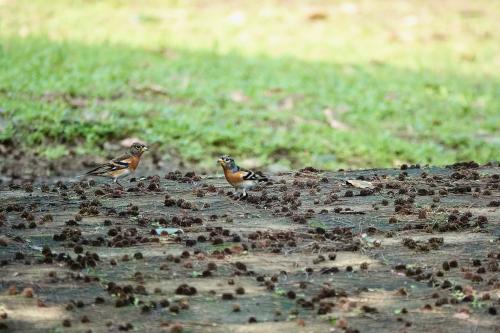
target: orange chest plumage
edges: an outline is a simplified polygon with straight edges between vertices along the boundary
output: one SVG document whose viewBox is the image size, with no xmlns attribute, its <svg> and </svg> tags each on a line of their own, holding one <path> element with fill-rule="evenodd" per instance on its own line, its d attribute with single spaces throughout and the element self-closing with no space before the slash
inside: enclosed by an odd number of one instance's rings
<svg viewBox="0 0 500 333">
<path fill-rule="evenodd" d="M 135 171 L 139 164 L 140 160 L 140 156 L 131 156 L 131 157 L 123 161 L 123 162 L 128 163 L 128 168 L 132 170 L 133 171 Z"/>
<path fill-rule="evenodd" d="M 232 170 L 224 169 L 224 174 L 227 181 L 233 186 L 238 184 L 242 182 L 243 180 L 243 172 L 239 171 L 235 172 L 230 171 Z"/>
</svg>

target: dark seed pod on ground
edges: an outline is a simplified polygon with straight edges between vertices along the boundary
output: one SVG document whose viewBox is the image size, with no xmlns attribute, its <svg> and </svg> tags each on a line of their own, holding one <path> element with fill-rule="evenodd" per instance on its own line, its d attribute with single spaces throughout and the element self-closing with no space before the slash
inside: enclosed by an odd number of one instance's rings
<svg viewBox="0 0 500 333">
<path fill-rule="evenodd" d="M 183 326 L 181 324 L 177 323 L 173 325 L 172 326 L 170 330 L 170 333 L 182 333 L 183 331 Z"/>
<path fill-rule="evenodd" d="M 247 268 L 245 264 L 241 262 L 235 262 L 235 264 L 234 264 L 237 269 L 243 271 L 247 271 Z"/>
<path fill-rule="evenodd" d="M 444 289 L 451 288 L 452 286 L 451 282 L 447 280 L 446 280 L 441 284 L 441 288 Z"/>
<path fill-rule="evenodd" d="M 234 299 L 234 295 L 231 293 L 223 293 L 222 295 L 222 299 L 225 300 L 232 300 Z"/>
<path fill-rule="evenodd" d="M 448 262 L 446 261 L 444 261 L 442 265 L 442 267 L 445 271 L 449 271 L 450 270 L 450 266 Z"/>
<path fill-rule="evenodd" d="M 191 296 L 196 294 L 197 292 L 196 288 L 193 287 L 186 284 L 181 284 L 176 290 L 176 294 L 181 295 Z"/>
<path fill-rule="evenodd" d="M 378 313 L 378 310 L 375 308 L 367 305 L 363 305 L 361 309 L 366 313 Z"/>
</svg>

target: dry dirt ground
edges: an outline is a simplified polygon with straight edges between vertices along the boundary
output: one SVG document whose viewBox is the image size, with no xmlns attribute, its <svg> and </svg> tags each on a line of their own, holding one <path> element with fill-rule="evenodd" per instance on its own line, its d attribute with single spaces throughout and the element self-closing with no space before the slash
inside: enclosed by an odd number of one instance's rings
<svg viewBox="0 0 500 333">
<path fill-rule="evenodd" d="M 31 181 L 3 178 L 0 185 L 0 332 L 360 332 L 500 332 L 500 285 L 498 270 L 500 235 L 500 168 L 497 163 L 481 166 L 474 163 L 465 163 L 442 168 L 415 167 L 344 172 L 323 172 L 309 168 L 291 173 L 272 175 L 272 181 L 253 191 L 247 201 L 237 201 L 228 196 L 231 189 L 220 176 L 198 176 L 192 173 L 170 173 L 127 181 L 123 190 L 99 180 L 60 178 Z M 368 183 L 350 185 L 348 180 L 369 181 L 374 188 L 360 188 Z"/>
</svg>

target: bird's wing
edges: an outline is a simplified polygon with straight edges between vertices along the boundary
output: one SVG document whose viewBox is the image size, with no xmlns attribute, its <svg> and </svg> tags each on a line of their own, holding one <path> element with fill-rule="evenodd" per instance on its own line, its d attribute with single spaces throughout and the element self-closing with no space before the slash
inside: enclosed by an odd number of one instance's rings
<svg viewBox="0 0 500 333">
<path fill-rule="evenodd" d="M 130 163 L 131 155 L 127 154 L 125 154 L 108 162 L 97 167 L 87 172 L 87 175 L 100 175 L 107 174 L 107 173 L 119 170 L 128 168 L 128 167 Z"/>
<path fill-rule="evenodd" d="M 239 169 L 241 170 L 237 172 L 242 176 L 242 180 L 250 180 L 263 181 L 267 181 L 268 179 L 266 176 L 259 172 L 254 172 L 250 170 L 242 168 Z"/>
<path fill-rule="evenodd" d="M 128 167 L 132 160 L 132 155 L 128 154 L 125 154 L 121 156 L 112 160 L 110 163 L 115 164 L 118 166 L 121 166 Z"/>
</svg>

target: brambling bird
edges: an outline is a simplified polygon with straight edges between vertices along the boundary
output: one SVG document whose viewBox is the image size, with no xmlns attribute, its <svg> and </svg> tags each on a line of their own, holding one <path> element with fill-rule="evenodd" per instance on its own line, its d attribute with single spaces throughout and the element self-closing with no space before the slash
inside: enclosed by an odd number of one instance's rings
<svg viewBox="0 0 500 333">
<path fill-rule="evenodd" d="M 226 155 L 219 158 L 217 162 L 222 166 L 226 180 L 234 187 L 237 193 L 241 190 L 242 192 L 238 198 L 246 198 L 248 195 L 246 191 L 251 189 L 255 187 L 258 182 L 264 181 L 268 181 L 267 177 L 260 173 L 258 173 L 245 169 L 241 168 L 237 166 L 233 158 Z"/>
<path fill-rule="evenodd" d="M 148 150 L 147 146 L 141 143 L 136 143 L 131 144 L 133 145 L 130 148 L 129 153 L 125 154 L 106 163 L 101 165 L 94 169 L 87 172 L 86 175 L 107 177 L 112 178 L 114 182 L 123 187 L 118 181 L 118 179 L 123 178 L 135 172 L 136 168 L 137 168 L 143 153 Z"/>
</svg>

